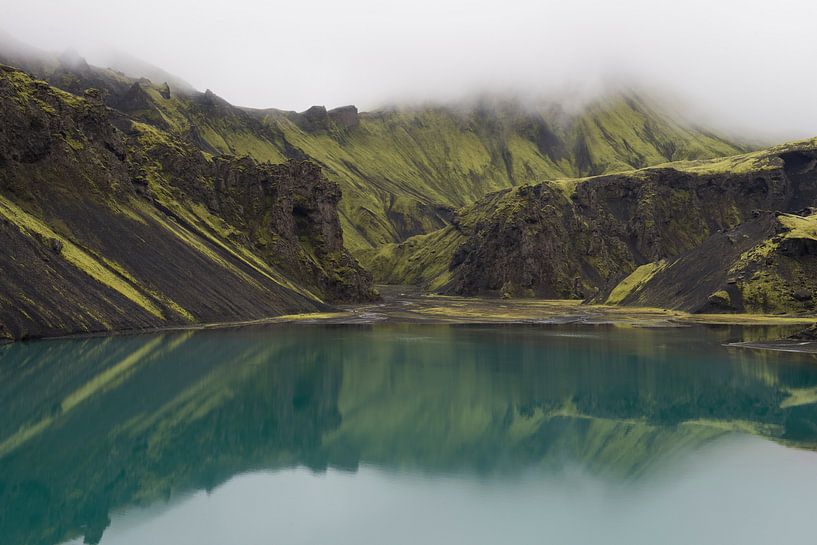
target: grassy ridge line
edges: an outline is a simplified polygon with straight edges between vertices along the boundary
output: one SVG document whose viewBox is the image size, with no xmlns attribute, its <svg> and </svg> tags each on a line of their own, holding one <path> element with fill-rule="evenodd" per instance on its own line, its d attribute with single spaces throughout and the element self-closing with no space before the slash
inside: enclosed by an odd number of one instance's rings
<svg viewBox="0 0 817 545">
<path fill-rule="evenodd" d="M 141 84 L 145 107 L 128 112 L 135 117 L 190 139 L 209 154 L 249 155 L 261 161 L 280 162 L 291 156 L 309 157 L 321 164 L 327 177 L 340 185 L 344 195 L 340 208 L 346 244 L 353 250 L 372 248 L 438 229 L 448 222 L 438 208 L 458 208 L 471 203 L 489 193 L 522 184 L 628 170 L 678 159 L 698 159 L 735 154 L 740 148 L 705 132 L 684 126 L 635 95 L 601 100 L 567 121 L 547 108 L 536 112 L 514 103 L 459 109 L 437 106 L 412 109 L 396 109 L 360 114 L 349 127 L 334 121 L 330 116 L 317 124 L 306 125 L 300 113 L 242 110 L 211 94 L 164 96 L 157 86 Z"/>
</svg>

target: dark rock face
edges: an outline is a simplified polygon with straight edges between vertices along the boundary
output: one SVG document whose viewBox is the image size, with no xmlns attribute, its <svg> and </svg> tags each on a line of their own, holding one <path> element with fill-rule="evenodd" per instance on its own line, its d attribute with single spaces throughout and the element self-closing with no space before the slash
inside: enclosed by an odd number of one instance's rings
<svg viewBox="0 0 817 545">
<path fill-rule="evenodd" d="M 804 302 L 812 300 L 813 296 L 813 292 L 805 288 L 798 288 L 793 291 L 793 296 L 796 300 Z"/>
<path fill-rule="evenodd" d="M 695 176 L 667 169 L 657 169 L 646 172 L 644 180 L 624 175 L 605 176 L 578 185 L 570 198 L 554 185 L 545 184 L 517 189 L 486 221 L 478 223 L 471 237 L 455 254 L 450 267 L 457 272 L 450 290 L 461 294 L 510 290 L 512 294 L 526 294 L 547 297 L 586 297 L 614 282 L 637 265 L 679 254 L 701 243 L 709 234 L 734 227 L 758 208 L 775 208 L 786 203 L 790 190 L 779 172 L 757 177 L 738 176 L 727 181 Z"/>
<path fill-rule="evenodd" d="M 691 249 L 678 255 L 665 258 L 665 266 L 653 274 L 649 280 L 617 302 L 621 304 L 641 306 L 659 306 L 687 311 L 721 313 L 748 310 L 741 287 L 753 274 L 740 265 L 741 258 L 753 249 L 759 242 L 775 236 L 778 226 L 774 212 L 764 212 L 730 230 L 713 233 Z M 611 292 L 612 287 L 600 292 L 595 302 L 604 302 Z"/>
<path fill-rule="evenodd" d="M 325 302 L 366 300 L 375 297 L 369 276 L 344 249 L 337 213 L 340 191 L 312 164 L 293 160 L 283 165 L 260 164 L 250 159 L 225 156 L 209 160 L 191 145 L 154 127 L 138 124 L 104 106 L 104 93 L 90 89 L 82 98 L 59 92 L 20 71 L 0 67 L 0 233 L 5 251 L 0 258 L 0 335 L 11 339 L 81 332 L 142 328 L 194 322 L 235 321 L 326 308 Z M 140 88 L 131 87 L 131 98 L 138 101 Z"/>
<path fill-rule="evenodd" d="M 362 300 L 371 298 L 371 277 L 351 257 L 343 246 L 343 236 L 337 212 L 341 196 L 339 188 L 324 178 L 318 166 L 308 161 L 290 161 L 283 165 L 259 164 L 248 158 L 236 159 L 220 157 L 214 161 L 216 186 L 216 210 L 233 225 L 237 226 L 253 240 L 258 253 L 278 265 L 292 277 L 309 278 L 312 285 L 318 285 L 330 302 Z"/>
<path fill-rule="evenodd" d="M 359 123 L 359 117 L 358 110 L 354 105 L 350 105 L 333 109 L 328 112 L 328 116 L 336 125 L 345 129 L 350 129 L 356 127 Z"/>
<path fill-rule="evenodd" d="M 791 159 L 777 161 L 780 167 L 737 174 L 697 174 L 666 168 L 648 169 L 633 175 L 607 175 L 576 184 L 571 194 L 555 183 L 526 186 L 487 198 L 470 211 L 472 227 L 450 261 L 451 279 L 442 290 L 448 293 L 588 299 L 603 303 L 618 284 L 641 264 L 667 262 L 644 286 L 620 302 L 697 311 L 775 310 L 775 306 L 742 301 L 743 284 L 771 270 L 777 283 L 790 287 L 775 288 L 797 309 L 805 310 L 812 297 L 798 297 L 795 292 L 812 289 L 807 270 L 817 279 L 817 242 L 812 238 L 779 234 L 787 231 L 770 211 L 798 210 L 813 203 L 817 182 L 817 170 L 807 157 L 817 157 L 817 151 L 800 151 L 794 172 Z M 774 251 L 762 259 L 744 255 L 764 240 L 772 240 Z M 743 271 L 740 279 L 729 278 L 732 267 Z"/>
<path fill-rule="evenodd" d="M 359 123 L 359 116 L 357 108 L 352 105 L 332 109 L 328 111 L 324 106 L 313 106 L 301 113 L 292 115 L 294 120 L 304 131 L 313 132 L 326 131 L 332 129 L 348 130 L 356 127 Z"/>
<path fill-rule="evenodd" d="M 477 223 L 472 236 L 455 252 L 450 265 L 451 270 L 456 271 L 453 282 L 446 291 L 454 293 L 473 295 L 483 293 L 512 296 L 558 297 L 572 295 L 575 278 L 578 272 L 577 261 L 571 260 L 572 246 L 569 238 L 585 236 L 589 243 L 593 237 L 593 232 L 579 233 L 581 226 L 569 213 L 568 202 L 555 188 L 541 185 L 519 189 L 520 200 L 507 210 L 497 210 L 496 215 L 487 221 Z M 609 251 L 599 245 L 599 251 Z"/>
<path fill-rule="evenodd" d="M 544 155 L 548 156 L 554 161 L 559 161 L 567 156 L 567 152 L 562 141 L 551 128 L 544 119 L 540 117 L 527 119 L 520 124 L 519 129 L 522 134 L 527 134 L 536 145 L 537 149 Z"/>
<path fill-rule="evenodd" d="M 122 97 L 117 99 L 117 108 L 123 111 L 128 112 L 152 109 L 152 104 L 150 98 L 144 90 L 139 82 L 135 82 Z"/>
<path fill-rule="evenodd" d="M 817 240 L 806 238 L 788 238 L 780 244 L 780 252 L 784 255 L 794 257 L 817 256 Z"/>
<path fill-rule="evenodd" d="M 311 132 L 328 129 L 330 124 L 330 119 L 327 111 L 324 106 L 312 106 L 297 117 L 296 120 L 301 127 L 305 130 Z"/>
</svg>

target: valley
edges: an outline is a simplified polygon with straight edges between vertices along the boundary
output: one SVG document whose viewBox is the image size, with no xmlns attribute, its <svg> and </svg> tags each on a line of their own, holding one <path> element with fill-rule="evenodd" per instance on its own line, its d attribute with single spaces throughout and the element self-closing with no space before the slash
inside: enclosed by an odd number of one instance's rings
<svg viewBox="0 0 817 545">
<path fill-rule="evenodd" d="M 394 106 L 372 112 L 315 106 L 301 113 L 236 107 L 209 90 L 202 92 L 158 69 L 142 68 L 169 81 L 157 82 L 90 65 L 76 54 L 50 55 L 7 40 L 0 49 L 0 62 L 17 66 L 0 71 L 0 101 L 0 212 L 8 253 L 0 266 L 6 279 L 0 298 L 0 337 L 8 339 L 257 320 L 282 315 L 329 311 L 336 305 L 378 300 L 375 284 L 411 285 L 423 291 L 448 295 L 569 300 L 586 304 L 660 308 L 689 313 L 812 316 L 817 302 L 817 139 L 753 150 L 683 121 L 631 89 L 600 97 L 575 110 L 550 101 L 534 107 L 511 98 L 489 97 L 458 105 Z"/>
</svg>

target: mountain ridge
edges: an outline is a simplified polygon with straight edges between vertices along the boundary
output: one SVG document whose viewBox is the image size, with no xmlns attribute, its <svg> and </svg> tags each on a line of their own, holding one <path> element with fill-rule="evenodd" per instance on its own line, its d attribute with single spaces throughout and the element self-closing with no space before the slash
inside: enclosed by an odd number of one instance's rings
<svg viewBox="0 0 817 545">
<path fill-rule="evenodd" d="M 81 97 L 59 90 L 16 69 L 0 65 L 0 233 L 9 252 L 0 262 L 4 280 L 0 288 L 0 338 L 10 339 L 219 321 L 257 319 L 277 315 L 326 309 L 328 302 L 366 300 L 375 297 L 369 276 L 345 250 L 337 214 L 340 191 L 311 163 L 293 160 L 277 166 L 225 155 L 208 158 L 186 141 L 106 107 L 99 91 L 89 90 Z"/>
<path fill-rule="evenodd" d="M 326 307 L 326 303 L 372 299 L 371 277 L 352 256 L 356 256 L 379 282 L 416 284 L 443 293 L 578 298 L 597 303 L 638 304 L 694 311 L 806 312 L 813 308 L 811 217 L 805 209 L 815 205 L 813 141 L 750 152 L 703 129 L 687 126 L 633 91 L 593 101 L 571 111 L 554 102 L 534 110 L 518 100 L 492 98 L 455 106 L 399 107 L 360 113 L 355 106 L 313 107 L 303 112 L 235 107 L 208 89 L 200 92 L 92 66 L 72 51 L 46 61 L 28 60 L 41 82 L 16 69 L 3 68 L 6 122 L 0 209 L 11 230 L 5 234 L 29 266 L 66 258 L 85 273 L 41 265 L 39 281 L 20 274 L 4 297 L 20 306 L 19 298 L 61 275 L 66 286 L 29 297 L 25 320 L 8 311 L 2 335 L 8 338 L 188 322 L 238 320 Z M 98 232 L 138 232 L 146 224 L 141 240 L 154 240 L 141 256 L 151 263 L 166 263 L 169 254 L 154 251 L 169 237 L 198 256 L 178 264 L 186 274 L 203 274 L 210 286 L 197 295 L 168 286 L 165 276 L 183 273 L 128 261 L 121 248 Z M 106 287 L 95 303 L 74 299 L 84 317 L 59 315 L 58 292 L 83 284 L 89 274 Z M 706 288 L 676 291 L 699 280 L 685 272 L 692 266 L 708 270 Z M 70 184 L 52 183 L 60 167 L 67 169 Z M 227 302 L 229 290 L 244 294 L 245 303 Z M 225 306 L 200 306 L 206 293 Z M 81 210 L 101 217 L 78 224 Z"/>
<path fill-rule="evenodd" d="M 700 129 L 689 127 L 633 93 L 585 104 L 584 109 L 568 112 L 557 103 L 543 104 L 537 111 L 517 100 L 498 99 L 470 104 L 396 108 L 360 113 L 354 106 L 329 109 L 317 106 L 300 113 L 269 109 L 244 108 L 231 105 L 209 90 L 202 93 L 144 79 L 127 78 L 123 73 L 85 65 L 44 68 L 34 63 L 29 70 L 56 86 L 79 95 L 88 87 L 103 88 L 107 105 L 187 140 L 207 154 L 249 155 L 258 160 L 279 163 L 291 158 L 309 159 L 321 165 L 327 178 L 339 184 L 344 195 L 340 208 L 345 243 L 354 253 L 447 226 L 453 209 L 466 205 L 492 191 L 557 177 L 574 177 L 636 168 L 677 159 L 691 159 L 730 155 L 745 149 Z"/>
</svg>

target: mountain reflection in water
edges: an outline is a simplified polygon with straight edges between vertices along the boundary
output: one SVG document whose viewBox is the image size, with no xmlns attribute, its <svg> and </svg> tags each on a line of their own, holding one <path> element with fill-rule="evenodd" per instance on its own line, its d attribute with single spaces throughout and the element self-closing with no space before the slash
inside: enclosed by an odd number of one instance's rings
<svg viewBox="0 0 817 545">
<path fill-rule="evenodd" d="M 478 495 L 495 512 L 514 498 L 538 498 L 544 483 L 557 489 L 573 471 L 593 477 L 581 482 L 627 487 L 685 472 L 696 454 L 719 445 L 744 444 L 735 433 L 755 438 L 745 458 L 770 452 L 794 452 L 769 442 L 805 450 L 817 447 L 817 360 L 812 356 L 724 348 L 720 343 L 743 333 L 733 328 L 635 329 L 616 327 L 463 327 L 444 325 L 385 325 L 377 326 L 285 326 L 23 343 L 0 346 L 0 543 L 49 545 L 78 537 L 92 544 L 103 539 L 112 519 L 125 512 L 160 513 L 182 501 L 197 501 L 202 492 L 217 489 L 235 502 L 250 501 L 253 482 L 267 482 L 282 503 L 269 517 L 287 513 L 285 498 L 297 497 L 302 487 L 291 476 L 327 471 L 320 496 L 342 503 L 343 493 L 331 484 L 355 480 L 360 501 L 378 505 L 376 493 L 366 500 L 365 482 L 409 475 L 434 483 L 435 493 L 401 484 L 402 510 L 412 506 L 435 517 L 435 498 L 447 498 L 448 515 L 468 517 L 467 509 L 455 514 L 461 487 L 486 486 Z M 513 514 L 524 527 L 526 508 L 517 506 Z M 400 522 L 381 514 L 379 520 L 400 527 Z"/>
</svg>

